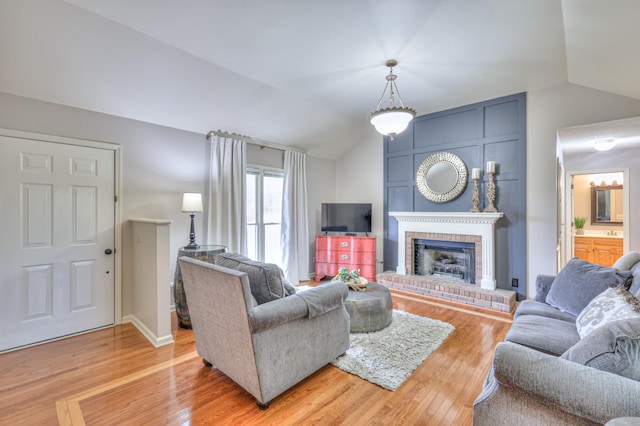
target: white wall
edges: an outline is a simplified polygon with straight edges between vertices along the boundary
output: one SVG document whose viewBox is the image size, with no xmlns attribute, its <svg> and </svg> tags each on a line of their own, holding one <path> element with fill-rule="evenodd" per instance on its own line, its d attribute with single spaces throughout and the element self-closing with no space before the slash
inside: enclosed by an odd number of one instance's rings
<svg viewBox="0 0 640 426">
<path fill-rule="evenodd" d="M 307 156 L 307 173 L 308 209 L 309 217 L 308 221 L 309 229 L 309 270 L 311 274 L 315 274 L 315 236 L 321 233 L 321 204 L 325 202 L 336 202 L 336 183 L 340 174 L 337 170 L 335 161 L 317 158 Z"/>
<path fill-rule="evenodd" d="M 382 272 L 384 232 L 383 227 L 384 188 L 383 167 L 384 156 L 383 143 L 383 137 L 371 127 L 370 132 L 366 138 L 336 162 L 337 179 L 336 194 L 336 202 L 365 203 L 372 203 L 372 233 L 376 238 L 376 272 Z"/>
</svg>

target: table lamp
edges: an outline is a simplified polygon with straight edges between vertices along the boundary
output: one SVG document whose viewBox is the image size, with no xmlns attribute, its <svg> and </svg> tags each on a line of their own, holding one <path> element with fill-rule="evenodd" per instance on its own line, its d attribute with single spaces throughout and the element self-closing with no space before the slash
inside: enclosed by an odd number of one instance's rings
<svg viewBox="0 0 640 426">
<path fill-rule="evenodd" d="M 184 247 L 190 249 L 195 249 L 199 248 L 195 241 L 195 235 L 194 220 L 196 212 L 203 212 L 202 195 L 199 193 L 185 192 L 183 195 L 182 212 L 190 214 L 190 225 L 189 244 Z"/>
</svg>

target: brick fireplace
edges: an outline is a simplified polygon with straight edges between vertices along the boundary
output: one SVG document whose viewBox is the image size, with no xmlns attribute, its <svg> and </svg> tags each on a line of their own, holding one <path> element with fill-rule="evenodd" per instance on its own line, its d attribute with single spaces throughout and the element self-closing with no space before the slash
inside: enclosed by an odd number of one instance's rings
<svg viewBox="0 0 640 426">
<path fill-rule="evenodd" d="M 390 287 L 426 295 L 511 313 L 515 306 L 515 292 L 507 290 L 497 289 L 494 274 L 495 265 L 494 232 L 495 223 L 504 215 L 500 212 L 492 213 L 482 213 L 392 212 L 388 213 L 398 221 L 398 265 L 395 272 L 389 271 L 377 275 L 377 281 Z M 428 265 L 425 272 L 415 270 L 420 261 L 415 259 L 421 255 L 414 250 L 422 250 L 430 243 L 438 247 L 442 246 L 445 253 L 448 247 L 454 246 L 456 252 L 472 247 L 473 259 L 444 261 L 432 268 Z M 448 267 L 453 263 L 473 268 L 472 279 L 465 279 L 464 275 L 469 273 L 468 269 Z M 452 269 L 454 273 L 439 273 L 444 269 Z M 439 257 L 456 258 L 454 254 Z M 435 260 L 430 258 L 427 263 Z"/>
</svg>

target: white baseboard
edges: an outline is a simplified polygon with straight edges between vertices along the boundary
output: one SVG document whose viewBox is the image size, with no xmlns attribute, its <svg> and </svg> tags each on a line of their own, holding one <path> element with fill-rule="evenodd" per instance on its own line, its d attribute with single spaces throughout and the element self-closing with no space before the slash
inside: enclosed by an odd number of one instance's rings
<svg viewBox="0 0 640 426">
<path fill-rule="evenodd" d="M 164 336 L 158 337 L 142 322 L 134 315 L 127 315 L 122 318 L 122 323 L 132 323 L 149 342 L 156 348 L 171 344 L 175 343 L 173 337 L 171 334 Z"/>
</svg>

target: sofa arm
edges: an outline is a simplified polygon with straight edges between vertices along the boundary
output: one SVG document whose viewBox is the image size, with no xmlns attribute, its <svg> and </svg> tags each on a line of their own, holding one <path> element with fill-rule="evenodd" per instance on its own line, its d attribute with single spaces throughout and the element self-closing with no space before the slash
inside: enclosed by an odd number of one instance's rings
<svg viewBox="0 0 640 426">
<path fill-rule="evenodd" d="M 300 294 L 304 293 L 318 303 L 326 307 L 333 306 L 330 310 L 343 306 L 348 290 L 345 284 L 341 282 L 333 282 L 327 284 L 321 285 L 287 297 L 262 304 L 253 308 L 250 313 L 250 320 L 252 333 L 274 328 L 300 318 L 308 318 L 310 313 L 308 303 Z"/>
<path fill-rule="evenodd" d="M 497 345 L 494 356 L 493 370 L 497 381 L 502 385 L 519 389 L 532 398 L 559 408 L 568 413 L 603 424 L 612 418 L 630 416 L 637 416 L 640 411 L 640 382 L 548 355 L 520 345 L 509 342 L 504 342 Z"/>
<path fill-rule="evenodd" d="M 556 276 L 549 275 L 539 274 L 536 279 L 536 295 L 534 299 L 536 301 L 544 303 L 547 295 Z"/>
</svg>

